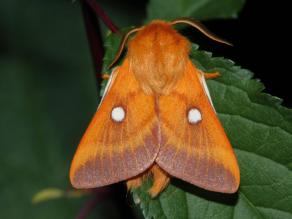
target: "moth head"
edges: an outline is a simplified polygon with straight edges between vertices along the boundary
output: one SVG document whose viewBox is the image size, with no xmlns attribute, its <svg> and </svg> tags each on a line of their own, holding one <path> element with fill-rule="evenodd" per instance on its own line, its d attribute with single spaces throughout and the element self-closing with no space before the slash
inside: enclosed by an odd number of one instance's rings
<svg viewBox="0 0 292 219">
<path fill-rule="evenodd" d="M 142 89 L 146 94 L 150 94 L 154 93 L 159 94 L 168 94 L 171 90 L 177 81 L 184 72 L 187 65 L 186 64 L 189 59 L 190 44 L 189 40 L 177 32 L 170 23 L 158 20 L 156 20 L 141 28 L 133 38 L 129 41 L 128 50 L 126 58 L 129 63 L 129 70 L 133 72 Z"/>
<path fill-rule="evenodd" d="M 210 39 L 215 41 L 221 43 L 231 46 L 233 45 L 229 42 L 219 37 L 207 29 L 203 24 L 198 21 L 192 19 L 186 18 L 179 18 L 181 19 L 176 19 L 170 22 L 166 22 L 158 20 L 154 21 L 153 21 L 149 24 L 158 23 L 166 25 L 173 26 L 180 24 L 185 24 L 194 27 Z M 128 40 L 131 36 L 131 35 L 140 31 L 144 28 L 148 26 L 148 25 L 140 27 L 131 29 L 131 30 L 124 34 L 123 38 L 122 39 L 117 53 L 112 62 L 109 66 L 109 68 L 113 67 L 113 66 L 119 59 L 126 45 Z"/>
<path fill-rule="evenodd" d="M 216 41 L 223 43 L 228 43 L 210 32 L 200 23 L 186 19 L 180 19 L 169 22 L 158 20 L 153 20 L 150 24 L 132 30 L 125 35 L 120 46 L 118 53 L 113 62 L 116 62 L 120 56 L 125 46 L 127 41 L 132 34 L 136 33 L 134 37 L 129 42 L 128 50 L 126 58 L 129 64 L 129 71 L 133 72 L 134 75 L 144 93 L 150 95 L 154 93 L 160 95 L 168 95 L 172 90 L 179 79 L 184 73 L 188 62 L 190 62 L 189 57 L 190 46 L 191 44 L 188 39 L 176 31 L 173 27 L 173 25 L 182 24 L 187 24 L 200 30 L 203 34 Z"/>
</svg>

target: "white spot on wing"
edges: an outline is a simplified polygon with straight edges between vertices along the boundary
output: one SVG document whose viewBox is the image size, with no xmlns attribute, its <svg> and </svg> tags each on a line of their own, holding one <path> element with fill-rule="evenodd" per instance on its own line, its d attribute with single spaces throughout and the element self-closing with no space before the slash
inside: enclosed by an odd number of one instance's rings
<svg viewBox="0 0 292 219">
<path fill-rule="evenodd" d="M 111 118 L 116 122 L 122 122 L 124 120 L 125 116 L 125 112 L 123 108 L 119 106 L 120 107 L 117 107 L 113 108 L 111 114 Z"/>
<path fill-rule="evenodd" d="M 188 122 L 191 124 L 195 124 L 201 121 L 202 120 L 202 116 L 199 110 L 195 108 L 191 108 L 188 113 Z"/>
</svg>

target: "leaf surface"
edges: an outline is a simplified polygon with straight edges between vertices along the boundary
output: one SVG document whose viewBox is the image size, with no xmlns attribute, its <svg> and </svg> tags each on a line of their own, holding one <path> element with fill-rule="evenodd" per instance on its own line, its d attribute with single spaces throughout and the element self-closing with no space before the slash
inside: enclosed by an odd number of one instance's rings
<svg viewBox="0 0 292 219">
<path fill-rule="evenodd" d="M 173 178 L 171 184 L 159 197 L 154 199 L 150 198 L 147 192 L 151 184 L 150 180 L 139 189 L 133 192 L 133 199 L 141 208 L 145 218 L 163 219 L 178 218 L 232 218 L 236 219 L 253 218 L 292 218 L 292 174 L 291 170 L 292 152 L 292 110 L 281 106 L 281 99 L 262 92 L 264 87 L 260 81 L 253 78 L 253 73 L 236 65 L 230 60 L 223 58 L 212 57 L 211 53 L 199 50 L 197 45 L 193 45 L 190 57 L 199 68 L 206 72 L 220 72 L 221 76 L 214 80 L 207 80 L 213 102 L 219 117 L 234 148 L 239 162 L 241 174 L 241 183 L 238 193 L 231 195 L 209 192 Z M 115 44 L 111 42 L 120 40 L 115 36 L 111 34 L 107 46 L 112 49 Z M 107 51 L 104 61 L 105 66 L 109 65 L 110 50 Z"/>
<path fill-rule="evenodd" d="M 242 8 L 246 0 L 184 0 L 171 0 L 167 1 L 163 0 L 150 0 L 147 10 L 148 14 L 147 20 L 149 21 L 155 19 L 167 19 L 165 20 L 173 19 L 181 17 L 191 17 L 200 20 L 218 19 L 227 18 L 236 18 L 239 12 Z"/>
</svg>

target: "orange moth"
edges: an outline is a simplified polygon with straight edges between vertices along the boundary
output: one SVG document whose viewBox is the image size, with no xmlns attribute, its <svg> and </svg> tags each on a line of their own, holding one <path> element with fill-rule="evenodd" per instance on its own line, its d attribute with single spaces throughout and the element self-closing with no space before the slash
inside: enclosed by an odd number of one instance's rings
<svg viewBox="0 0 292 219">
<path fill-rule="evenodd" d="M 72 185 L 76 188 L 91 188 L 104 186 L 126 180 L 128 189 L 133 189 L 139 187 L 144 179 L 150 175 L 153 179 L 153 184 L 149 191 L 152 197 L 157 196 L 167 185 L 171 177 L 175 177 L 207 190 L 225 193 L 235 193 L 239 187 L 240 175 L 236 157 L 213 107 L 205 79 L 217 77 L 218 73 L 204 73 L 195 66 L 189 58 L 190 42 L 172 28 L 179 23 L 191 25 L 213 40 L 223 43 L 228 43 L 211 33 L 199 23 L 188 19 L 178 19 L 171 22 L 156 20 L 145 26 L 134 29 L 127 33 L 122 41 L 120 48 L 111 66 L 118 60 L 129 38 L 127 53 L 121 65 L 114 68 L 100 104 L 78 147 L 71 165 L 70 178 Z M 130 40 L 129 36 L 136 33 Z"/>
</svg>

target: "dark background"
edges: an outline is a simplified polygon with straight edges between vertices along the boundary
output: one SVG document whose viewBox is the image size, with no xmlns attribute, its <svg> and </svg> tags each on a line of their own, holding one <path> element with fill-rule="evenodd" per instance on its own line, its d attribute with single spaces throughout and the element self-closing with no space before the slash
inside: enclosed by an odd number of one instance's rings
<svg viewBox="0 0 292 219">
<path fill-rule="evenodd" d="M 289 2 L 283 0 L 275 1 L 265 1 L 247 0 L 243 9 L 240 13 L 238 19 L 233 20 L 215 21 L 204 22 L 214 32 L 230 41 L 234 44 L 234 48 L 227 48 L 223 46 L 214 45 L 206 45 L 206 50 L 210 51 L 214 51 L 215 55 L 222 56 L 232 59 L 237 64 L 254 72 L 256 78 L 260 79 L 264 84 L 266 88 L 265 92 L 284 99 L 283 105 L 292 107 L 292 92 L 290 79 L 291 71 L 291 42 L 292 36 L 290 31 L 291 27 L 291 23 L 288 18 L 290 13 L 289 10 Z M 215 50 L 211 47 L 215 46 Z"/>
<path fill-rule="evenodd" d="M 98 101 L 93 66 L 87 41 L 80 7 L 78 3 L 73 4 L 69 1 L 52 0 L 48 1 L 32 0 L 25 1 L 17 0 L 2 0 L 0 4 L 0 148 L 0 218 L 73 218 L 78 212 L 82 205 L 88 198 L 65 198 L 38 204 L 32 204 L 31 199 L 36 193 L 45 188 L 52 187 L 66 191 L 71 189 L 68 178 L 68 171 L 72 157 L 77 145 L 95 110 Z M 292 106 L 291 87 L 289 78 L 291 61 L 290 57 L 291 43 L 289 2 L 284 0 L 272 1 L 264 1 L 248 0 L 238 19 L 230 20 L 206 21 L 202 22 L 211 30 L 220 36 L 232 42 L 235 47 L 230 47 L 212 42 L 193 29 L 186 32 L 202 49 L 213 52 L 215 56 L 222 56 L 234 60 L 236 64 L 251 70 L 266 86 L 266 92 L 284 99 L 284 106 Z M 118 26 L 140 25 L 144 18 L 146 1 L 126 0 L 122 1 L 114 0 L 102 0 L 101 4 Z M 130 202 L 123 186 L 114 186 L 114 193 L 96 206 L 95 211 L 105 218 L 120 218 L 116 215 L 123 215 L 129 218 L 134 208 Z"/>
</svg>

